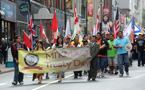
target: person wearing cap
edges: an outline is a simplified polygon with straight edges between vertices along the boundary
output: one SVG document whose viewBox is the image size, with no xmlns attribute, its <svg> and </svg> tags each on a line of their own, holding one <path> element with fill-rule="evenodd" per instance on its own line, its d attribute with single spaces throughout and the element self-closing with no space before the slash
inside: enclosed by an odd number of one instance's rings
<svg viewBox="0 0 145 90">
<path fill-rule="evenodd" d="M 118 76 L 123 77 L 124 71 L 125 68 L 126 75 L 129 76 L 129 62 L 128 51 L 125 49 L 130 47 L 125 47 L 130 43 L 129 39 L 128 39 L 124 37 L 123 38 L 123 33 L 124 32 L 120 31 L 119 30 L 118 37 L 119 38 L 115 39 L 114 44 L 114 46 L 117 50 L 117 57 L 119 69 L 120 75 Z"/>
</svg>

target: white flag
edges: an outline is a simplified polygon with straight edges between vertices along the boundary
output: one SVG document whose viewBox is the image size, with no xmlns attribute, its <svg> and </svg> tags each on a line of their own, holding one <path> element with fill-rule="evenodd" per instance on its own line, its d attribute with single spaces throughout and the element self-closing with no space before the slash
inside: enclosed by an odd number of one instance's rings
<svg viewBox="0 0 145 90">
<path fill-rule="evenodd" d="M 94 25 L 92 35 L 96 35 L 97 33 L 96 25 Z"/>
<path fill-rule="evenodd" d="M 65 34 L 65 38 L 66 37 L 71 35 L 71 31 L 70 20 L 68 18 L 67 22 Z"/>
</svg>

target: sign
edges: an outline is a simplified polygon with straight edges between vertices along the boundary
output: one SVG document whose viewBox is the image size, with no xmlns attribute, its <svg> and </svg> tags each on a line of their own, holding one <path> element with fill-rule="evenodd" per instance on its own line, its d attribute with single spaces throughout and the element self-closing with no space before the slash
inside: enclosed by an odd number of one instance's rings
<svg viewBox="0 0 145 90">
<path fill-rule="evenodd" d="M 55 49 L 51 49 L 47 51 L 36 51 L 30 52 L 22 50 L 19 50 L 19 67 L 20 71 L 27 74 L 40 73 L 55 72 L 59 72 L 64 71 L 64 72 L 68 71 L 83 70 L 87 70 L 89 69 L 90 61 L 90 49 L 88 48 L 59 48 Z"/>
<path fill-rule="evenodd" d="M 4 13 L 4 18 L 3 19 L 14 22 L 16 22 L 16 4 L 9 1 L 3 0 L 1 2 L 1 6 L 0 4 L 1 8 L 1 9 Z"/>
<path fill-rule="evenodd" d="M 23 15 L 27 15 L 29 11 L 29 5 L 26 3 L 22 3 L 19 7 L 20 13 Z"/>
</svg>

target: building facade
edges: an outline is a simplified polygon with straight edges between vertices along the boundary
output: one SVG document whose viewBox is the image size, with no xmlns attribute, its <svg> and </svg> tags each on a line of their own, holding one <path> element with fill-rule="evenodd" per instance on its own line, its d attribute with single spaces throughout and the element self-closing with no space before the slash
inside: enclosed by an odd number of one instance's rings
<svg viewBox="0 0 145 90">
<path fill-rule="evenodd" d="M 16 27 L 15 29 L 16 25 L 16 7 L 15 0 L 0 0 L 0 39 L 3 39 L 9 43 L 11 41 L 12 41 L 16 32 Z"/>
</svg>

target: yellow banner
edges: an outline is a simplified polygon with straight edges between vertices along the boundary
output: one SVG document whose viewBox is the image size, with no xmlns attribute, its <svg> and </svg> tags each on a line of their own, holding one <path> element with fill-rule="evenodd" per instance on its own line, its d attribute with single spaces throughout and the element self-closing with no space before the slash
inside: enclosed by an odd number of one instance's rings
<svg viewBox="0 0 145 90">
<path fill-rule="evenodd" d="M 47 51 L 34 51 L 30 52 L 22 50 L 19 50 L 19 68 L 20 72 L 21 72 L 29 74 L 38 73 L 55 72 L 59 72 L 64 71 L 64 72 L 68 71 L 87 70 L 89 69 L 90 57 L 90 49 L 85 47 L 86 48 L 61 48 L 51 49 Z"/>
</svg>

